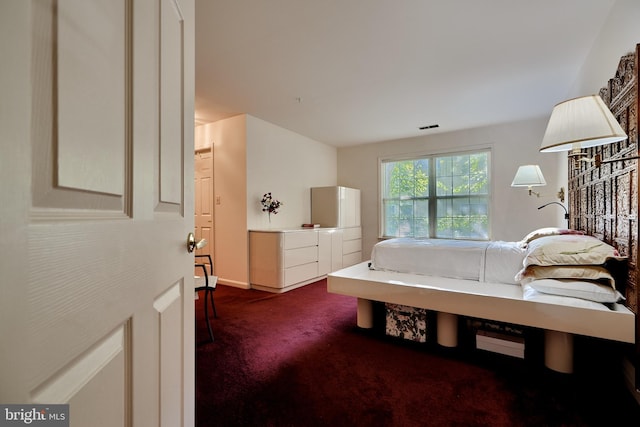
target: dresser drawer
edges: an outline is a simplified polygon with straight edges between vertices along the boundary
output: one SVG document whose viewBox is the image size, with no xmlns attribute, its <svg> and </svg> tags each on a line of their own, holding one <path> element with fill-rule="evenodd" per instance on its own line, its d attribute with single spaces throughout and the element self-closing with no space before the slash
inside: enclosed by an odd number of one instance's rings
<svg viewBox="0 0 640 427">
<path fill-rule="evenodd" d="M 352 252 L 354 253 L 347 254 L 343 256 L 343 268 L 345 268 L 352 265 L 360 263 L 362 260 L 362 252 Z"/>
<path fill-rule="evenodd" d="M 362 240 L 358 239 L 357 240 L 353 240 L 343 241 L 343 255 L 344 255 L 356 252 L 361 252 L 361 241 Z"/>
<path fill-rule="evenodd" d="M 307 231 L 299 231 L 293 232 L 283 233 L 284 241 L 284 249 L 291 249 L 312 246 L 317 246 L 318 242 L 318 234 L 316 230 L 311 230 Z"/>
<path fill-rule="evenodd" d="M 311 263 L 305 264 L 285 269 L 284 272 L 284 286 L 289 286 L 301 282 L 312 279 L 318 276 L 318 262 L 313 262 Z"/>
<path fill-rule="evenodd" d="M 343 240 L 348 240 L 361 239 L 361 227 L 351 227 L 349 228 L 344 228 L 343 231 Z"/>
<path fill-rule="evenodd" d="M 318 261 L 318 246 L 309 246 L 300 248 L 285 250 L 283 264 L 285 269 L 299 265 Z"/>
</svg>

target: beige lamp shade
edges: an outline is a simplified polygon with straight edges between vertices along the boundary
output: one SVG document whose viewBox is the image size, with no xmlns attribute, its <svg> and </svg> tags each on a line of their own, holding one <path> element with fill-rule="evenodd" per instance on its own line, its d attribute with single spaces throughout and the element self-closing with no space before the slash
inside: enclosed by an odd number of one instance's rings
<svg viewBox="0 0 640 427">
<path fill-rule="evenodd" d="M 627 136 L 618 122 L 599 95 L 590 95 L 565 101 L 556 105 L 553 110 L 546 129 L 540 149 L 541 152 L 556 152 L 573 150 L 578 151 L 582 148 L 592 147 L 607 144 L 626 139 Z"/>
<path fill-rule="evenodd" d="M 542 186 L 546 185 L 545 179 L 539 166 L 537 165 L 521 165 L 518 169 L 511 185 L 513 187 L 523 187 Z"/>
</svg>

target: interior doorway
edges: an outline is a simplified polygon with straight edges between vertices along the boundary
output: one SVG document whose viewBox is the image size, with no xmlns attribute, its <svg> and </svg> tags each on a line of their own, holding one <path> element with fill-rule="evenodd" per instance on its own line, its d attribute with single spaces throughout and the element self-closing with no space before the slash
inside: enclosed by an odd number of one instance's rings
<svg viewBox="0 0 640 427">
<path fill-rule="evenodd" d="M 205 247 L 196 251 L 198 255 L 205 254 L 209 254 L 211 257 L 215 266 L 216 261 L 215 257 L 214 232 L 214 209 L 213 198 L 214 190 L 213 167 L 213 152 L 211 147 L 195 151 L 194 167 L 195 185 L 195 207 L 194 211 L 195 227 L 195 235 L 197 240 L 206 239 L 208 243 Z"/>
</svg>

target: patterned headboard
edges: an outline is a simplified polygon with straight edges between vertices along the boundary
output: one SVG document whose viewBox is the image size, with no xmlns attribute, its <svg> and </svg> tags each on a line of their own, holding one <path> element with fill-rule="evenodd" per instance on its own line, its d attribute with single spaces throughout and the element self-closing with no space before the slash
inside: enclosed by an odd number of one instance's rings
<svg viewBox="0 0 640 427">
<path fill-rule="evenodd" d="M 636 315 L 636 374 L 640 369 L 638 365 L 640 351 L 640 316 L 638 316 L 639 298 L 637 279 L 639 275 L 638 214 L 638 160 L 624 160 L 604 163 L 598 168 L 592 163 L 580 162 L 579 168 L 575 168 L 571 158 L 568 165 L 569 173 L 569 207 L 571 228 L 582 230 L 616 247 L 621 254 L 628 257 L 628 269 L 624 289 L 627 305 Z M 638 114 L 639 90 L 638 79 L 640 44 L 633 51 L 621 58 L 614 77 L 599 91 L 601 96 L 628 135 L 628 139 L 617 143 L 586 149 L 590 159 L 599 153 L 604 160 L 638 156 Z"/>
</svg>

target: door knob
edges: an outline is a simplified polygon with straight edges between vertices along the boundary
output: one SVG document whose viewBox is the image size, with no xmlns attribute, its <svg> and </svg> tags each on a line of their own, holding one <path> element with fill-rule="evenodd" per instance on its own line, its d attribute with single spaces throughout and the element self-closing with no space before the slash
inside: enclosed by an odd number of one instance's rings
<svg viewBox="0 0 640 427">
<path fill-rule="evenodd" d="M 192 253 L 195 250 L 196 244 L 195 238 L 194 234 L 190 232 L 188 235 L 187 240 L 187 247 L 188 253 Z"/>
<path fill-rule="evenodd" d="M 207 241 L 206 239 L 201 239 L 200 241 L 196 242 L 195 237 L 191 231 L 188 235 L 187 240 L 187 249 L 189 253 L 190 253 L 197 249 L 200 249 L 206 246 L 208 242 Z"/>
</svg>

